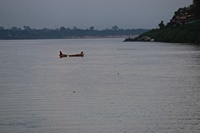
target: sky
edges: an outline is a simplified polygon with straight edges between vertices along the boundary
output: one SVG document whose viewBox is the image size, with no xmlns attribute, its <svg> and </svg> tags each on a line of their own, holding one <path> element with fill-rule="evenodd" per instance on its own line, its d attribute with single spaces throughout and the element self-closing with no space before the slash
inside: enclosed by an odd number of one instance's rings
<svg viewBox="0 0 200 133">
<path fill-rule="evenodd" d="M 170 21 L 175 11 L 179 8 L 191 5 L 193 0 L 0 0 L 0 26 L 3 26 L 5 28 L 10 28 L 14 26 L 16 27 L 23 28 L 23 26 L 29 26 L 32 28 L 40 29 L 43 28 L 53 28 L 51 29 L 59 28 L 63 26 L 67 28 L 71 28 L 75 27 L 83 29 L 88 29 L 92 26 L 96 29 L 101 29 L 112 28 L 115 24 L 120 28 L 127 29 L 146 28 L 150 29 L 152 28 L 156 28 L 158 24 L 163 20 L 165 24 Z"/>
</svg>

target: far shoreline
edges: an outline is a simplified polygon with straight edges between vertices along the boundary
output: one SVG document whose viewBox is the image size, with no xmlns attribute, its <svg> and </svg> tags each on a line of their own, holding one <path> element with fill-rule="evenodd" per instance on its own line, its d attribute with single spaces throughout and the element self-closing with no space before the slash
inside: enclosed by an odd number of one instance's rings
<svg viewBox="0 0 200 133">
<path fill-rule="evenodd" d="M 62 38 L 34 38 L 22 39 L 18 38 L 20 39 L 0 39 L 0 41 L 3 40 L 44 40 L 51 39 L 49 40 L 54 39 L 101 39 L 106 38 L 104 39 L 109 38 L 124 38 L 122 39 L 127 38 L 135 38 L 139 36 L 140 35 L 133 35 L 129 36 L 125 35 L 118 35 L 116 36 L 88 36 L 78 37 L 74 36 Z"/>
</svg>

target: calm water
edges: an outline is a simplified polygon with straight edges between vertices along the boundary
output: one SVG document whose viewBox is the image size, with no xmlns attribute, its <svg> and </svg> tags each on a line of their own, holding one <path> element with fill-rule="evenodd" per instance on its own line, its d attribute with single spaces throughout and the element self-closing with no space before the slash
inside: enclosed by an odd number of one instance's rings
<svg viewBox="0 0 200 133">
<path fill-rule="evenodd" d="M 0 41 L 0 132 L 3 133 L 149 133 L 153 132 L 158 133 L 200 133 L 200 47 L 191 45 L 186 45 L 163 43 L 141 43 L 137 42 L 127 43 L 122 43 L 123 39 L 85 39 L 69 40 L 26 40 Z M 58 55 L 60 50 L 64 53 L 72 54 L 84 51 L 85 57 L 78 57 L 64 58 L 60 59 Z"/>
</svg>

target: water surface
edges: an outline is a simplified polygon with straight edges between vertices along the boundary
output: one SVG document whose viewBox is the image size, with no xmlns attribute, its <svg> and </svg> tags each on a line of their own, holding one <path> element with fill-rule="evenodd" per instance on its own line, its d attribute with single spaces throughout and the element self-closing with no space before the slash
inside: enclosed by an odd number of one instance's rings
<svg viewBox="0 0 200 133">
<path fill-rule="evenodd" d="M 152 43 L 133 42 L 129 43 L 122 43 L 123 39 L 84 39 L 66 40 L 24 40 L 0 41 L 0 132 L 5 133 L 107 133 L 148 133 L 152 132 L 161 133 L 200 133 L 200 47 L 188 44 Z M 60 59 L 58 55 L 60 50 L 64 53 L 72 54 L 84 51 L 85 57 L 64 58 Z"/>
</svg>

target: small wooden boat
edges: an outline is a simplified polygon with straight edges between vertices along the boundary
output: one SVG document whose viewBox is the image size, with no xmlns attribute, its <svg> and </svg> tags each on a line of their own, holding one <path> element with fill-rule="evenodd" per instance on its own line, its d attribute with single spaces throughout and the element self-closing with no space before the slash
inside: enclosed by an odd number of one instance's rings
<svg viewBox="0 0 200 133">
<path fill-rule="evenodd" d="M 84 53 L 82 52 L 78 54 L 72 54 L 66 56 L 68 57 L 83 57 L 84 55 Z"/>
<path fill-rule="evenodd" d="M 77 54 L 69 54 L 71 55 L 63 54 L 60 50 L 60 56 L 59 54 L 60 58 L 65 57 L 83 57 L 84 55 L 83 50 L 81 53 Z"/>
</svg>

